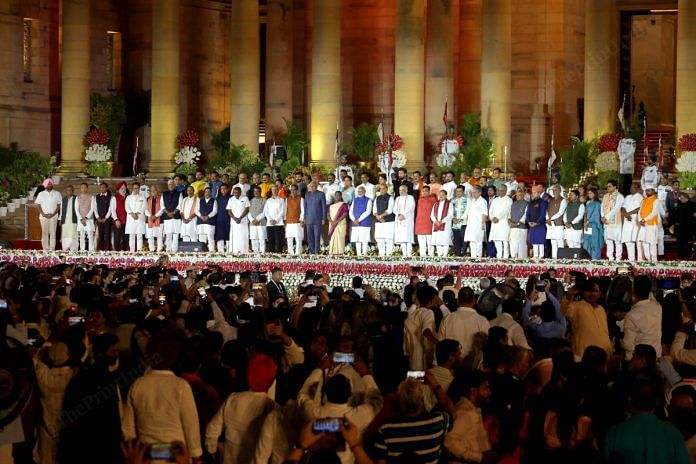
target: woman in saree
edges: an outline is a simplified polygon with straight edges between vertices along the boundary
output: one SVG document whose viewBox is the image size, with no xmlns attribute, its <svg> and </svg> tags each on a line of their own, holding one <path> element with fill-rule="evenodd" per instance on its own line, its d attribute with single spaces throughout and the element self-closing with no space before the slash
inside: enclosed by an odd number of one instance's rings
<svg viewBox="0 0 696 464">
<path fill-rule="evenodd" d="M 334 203 L 330 206 L 328 215 L 329 219 L 329 255 L 343 254 L 345 250 L 345 245 L 347 230 L 347 218 L 349 211 L 349 206 L 343 202 L 341 191 L 334 194 Z"/>
<path fill-rule="evenodd" d="M 598 192 L 596 188 L 590 188 L 587 192 L 587 201 L 585 205 L 585 212 L 583 243 L 583 247 L 590 255 L 591 259 L 601 259 L 602 255 L 602 247 L 604 243 L 604 231 L 601 216 L 601 202 L 598 197 Z"/>
</svg>

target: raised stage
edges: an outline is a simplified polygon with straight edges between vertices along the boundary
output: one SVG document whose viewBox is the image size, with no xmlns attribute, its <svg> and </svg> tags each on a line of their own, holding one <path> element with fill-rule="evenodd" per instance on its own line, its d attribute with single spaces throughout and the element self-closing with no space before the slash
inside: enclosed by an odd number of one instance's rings
<svg viewBox="0 0 696 464">
<path fill-rule="evenodd" d="M 274 267 L 280 267 L 285 274 L 284 281 L 290 285 L 300 284 L 307 269 L 329 273 L 332 285 L 349 286 L 353 276 L 362 276 L 365 282 L 375 288 L 401 289 L 413 266 L 423 267 L 425 274 L 437 278 L 449 273 L 455 273 L 452 266 L 460 266 L 460 273 L 469 285 L 478 284 L 478 279 L 485 277 L 502 278 L 506 270 L 512 269 L 518 279 L 525 279 L 531 274 L 539 274 L 553 267 L 559 277 L 571 271 L 583 272 L 591 276 L 613 276 L 619 266 L 631 266 L 639 273 L 648 274 L 658 278 L 677 277 L 686 272 L 696 273 L 696 261 L 662 261 L 656 264 L 623 261 L 617 262 L 567 259 L 561 260 L 522 260 L 510 259 L 506 260 L 483 258 L 475 260 L 468 258 L 427 258 L 394 256 L 386 258 L 375 256 L 358 257 L 352 256 L 303 255 L 295 256 L 267 254 L 261 255 L 237 255 L 181 252 L 173 254 L 143 252 L 139 253 L 121 252 L 76 252 L 66 253 L 61 251 L 47 252 L 32 250 L 0 250 L 0 262 L 10 261 L 22 266 L 31 265 L 42 267 L 50 267 L 64 262 L 69 264 L 81 262 L 107 265 L 111 267 L 148 267 L 154 265 L 165 255 L 169 261 L 168 266 L 182 272 L 191 265 L 202 269 L 208 266 L 217 265 L 230 272 L 255 271 L 269 271 Z"/>
</svg>

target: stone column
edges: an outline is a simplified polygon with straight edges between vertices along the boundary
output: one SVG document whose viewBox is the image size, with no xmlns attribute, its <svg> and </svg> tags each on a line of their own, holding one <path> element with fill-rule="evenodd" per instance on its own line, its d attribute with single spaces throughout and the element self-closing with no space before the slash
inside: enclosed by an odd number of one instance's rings
<svg viewBox="0 0 696 464">
<path fill-rule="evenodd" d="M 259 20 L 259 5 L 258 0 L 236 0 L 232 2 L 230 27 L 232 32 L 230 36 L 231 76 L 231 105 L 230 128 L 230 142 L 239 145 L 245 145 L 254 152 L 258 152 L 259 123 L 260 115 L 260 61 Z"/>
<path fill-rule="evenodd" d="M 696 84 L 696 36 L 696 28 L 693 27 L 696 20 L 696 0 L 679 0 L 678 7 L 677 46 L 676 85 L 676 137 L 689 133 L 696 132 Z"/>
<path fill-rule="evenodd" d="M 427 138 L 429 151 L 426 155 L 434 155 L 437 151 L 437 145 L 445 130 L 443 119 L 445 100 L 448 99 L 448 119 L 456 124 L 458 117 L 455 110 L 454 81 L 454 58 L 453 54 L 454 30 L 454 21 L 459 19 L 454 17 L 451 0 L 432 0 L 428 3 L 427 14 L 427 28 L 425 94 L 425 131 Z"/>
<path fill-rule="evenodd" d="M 341 116 L 341 79 L 340 70 L 341 48 L 341 35 L 340 0 L 314 0 L 313 5 L 312 50 L 311 94 L 311 161 L 331 166 L 336 165 L 335 154 L 335 146 L 336 126 Z"/>
<path fill-rule="evenodd" d="M 481 119 L 482 127 L 488 129 L 492 138 L 495 157 L 494 166 L 504 167 L 504 146 L 511 147 L 511 0 L 485 0 L 483 4 L 482 49 L 481 110 Z"/>
<path fill-rule="evenodd" d="M 83 142 L 84 136 L 89 128 L 90 114 L 90 0 L 64 0 L 62 18 L 63 29 L 62 34 L 62 64 L 61 79 L 62 91 L 61 114 L 61 161 L 62 171 L 69 175 L 81 172 L 84 167 L 83 157 L 84 147 Z"/>
<path fill-rule="evenodd" d="M 293 2 L 289 0 L 276 0 L 268 3 L 266 38 L 265 118 L 268 144 L 272 138 L 279 144 L 285 129 L 284 119 L 291 121 L 293 117 L 293 19 Z"/>
<path fill-rule="evenodd" d="M 616 85 L 619 47 L 618 38 L 612 36 L 613 29 L 612 25 L 615 18 L 614 3 L 603 0 L 585 0 L 585 40 L 584 93 L 584 139 L 589 140 L 599 133 L 614 132 L 614 123 L 620 102 L 616 98 Z"/>
<path fill-rule="evenodd" d="M 149 169 L 152 174 L 164 176 L 170 174 L 174 165 L 174 158 L 176 150 L 176 138 L 180 131 L 180 79 L 179 75 L 180 51 L 180 38 L 179 29 L 180 19 L 179 2 L 167 0 L 153 0 L 152 7 L 152 48 L 151 121 L 151 144 Z"/>
<path fill-rule="evenodd" d="M 397 0 L 395 64 L 394 132 L 404 139 L 404 149 L 407 154 L 407 165 L 409 169 L 423 168 L 425 164 L 424 153 L 425 117 L 424 113 L 425 93 L 425 61 L 424 57 L 425 23 L 425 9 L 424 0 Z"/>
</svg>

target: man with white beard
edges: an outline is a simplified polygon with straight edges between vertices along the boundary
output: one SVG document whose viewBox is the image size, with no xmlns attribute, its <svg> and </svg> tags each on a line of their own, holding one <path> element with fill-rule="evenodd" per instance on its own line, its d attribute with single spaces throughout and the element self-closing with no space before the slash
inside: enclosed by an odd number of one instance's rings
<svg viewBox="0 0 696 464">
<path fill-rule="evenodd" d="M 528 256 L 527 233 L 526 216 L 528 203 L 525 199 L 525 193 L 523 189 L 515 192 L 515 201 L 512 203 L 510 217 L 508 221 L 510 228 L 510 256 L 513 258 L 522 258 L 526 259 Z"/>
<path fill-rule="evenodd" d="M 145 218 L 146 206 L 146 199 L 140 192 L 141 183 L 135 182 L 132 185 L 131 193 L 126 199 L 125 205 L 127 216 L 125 231 L 129 238 L 129 250 L 132 252 L 137 251 L 141 251 L 143 246 L 143 236 L 146 231 L 146 223 Z"/>
<path fill-rule="evenodd" d="M 395 199 L 394 206 L 395 221 L 394 232 L 394 243 L 400 246 L 403 256 L 408 257 L 412 256 L 412 248 L 414 237 L 414 225 L 415 209 L 416 205 L 413 196 L 408 194 L 408 186 L 404 183 L 399 186 L 399 196 Z"/>
<path fill-rule="evenodd" d="M 625 197 L 622 207 L 622 215 L 623 219 L 621 241 L 625 245 L 627 252 L 627 258 L 630 262 L 636 260 L 636 246 L 639 229 L 638 216 L 644 196 L 640 193 L 637 182 L 630 185 L 630 194 Z"/>
<path fill-rule="evenodd" d="M 164 192 L 163 191 L 161 205 L 164 209 L 162 216 L 163 226 L 163 233 L 165 237 L 166 249 L 169 253 L 178 251 L 178 245 L 179 235 L 181 228 L 181 213 L 183 199 L 182 194 L 176 188 L 175 181 L 171 178 L 167 183 L 168 190 Z"/>
<path fill-rule="evenodd" d="M 548 200 L 547 219 L 547 233 L 546 238 L 551 241 L 552 249 L 552 258 L 556 259 L 558 254 L 558 249 L 564 247 L 564 230 L 563 217 L 567 206 L 567 202 L 562 196 L 560 184 L 554 184 L 551 189 L 553 196 Z"/>
<path fill-rule="evenodd" d="M 388 186 L 385 184 L 380 184 L 378 194 L 373 203 L 373 213 L 375 220 L 375 238 L 379 252 L 379 256 L 389 256 L 393 253 L 394 241 L 394 225 L 395 217 L 393 213 L 394 207 L 394 198 L 388 194 Z"/>
</svg>

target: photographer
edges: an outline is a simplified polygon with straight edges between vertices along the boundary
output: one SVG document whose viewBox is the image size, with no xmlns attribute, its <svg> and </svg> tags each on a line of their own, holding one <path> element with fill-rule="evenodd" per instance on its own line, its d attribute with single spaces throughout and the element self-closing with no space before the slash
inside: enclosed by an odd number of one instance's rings
<svg viewBox="0 0 696 464">
<path fill-rule="evenodd" d="M 571 324 L 571 334 L 570 338 L 572 350 L 576 357 L 581 358 L 587 346 L 597 346 L 605 350 L 608 356 L 612 357 L 613 351 L 608 329 L 607 315 L 604 309 L 599 303 L 601 296 L 599 284 L 591 279 L 577 284 L 569 289 L 561 302 L 561 312 Z"/>
</svg>

